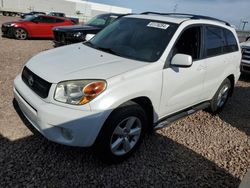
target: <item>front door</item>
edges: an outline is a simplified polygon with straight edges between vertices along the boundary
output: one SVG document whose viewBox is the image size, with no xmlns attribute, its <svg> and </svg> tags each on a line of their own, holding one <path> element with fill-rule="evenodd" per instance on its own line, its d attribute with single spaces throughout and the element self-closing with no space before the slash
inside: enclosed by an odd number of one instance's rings
<svg viewBox="0 0 250 188">
<path fill-rule="evenodd" d="M 203 84 L 205 76 L 206 71 L 206 67 L 204 62 L 200 59 L 201 55 L 201 50 L 202 42 L 201 38 L 202 28 L 199 26 L 194 26 L 183 31 L 177 42 L 172 49 L 171 53 L 170 62 L 174 55 L 179 54 L 184 54 L 192 56 L 193 60 L 193 63 L 191 67 L 175 67 L 170 65 L 163 70 L 163 85 L 161 103 L 160 118 L 174 113 L 196 104 L 200 103 L 204 98 Z"/>
</svg>

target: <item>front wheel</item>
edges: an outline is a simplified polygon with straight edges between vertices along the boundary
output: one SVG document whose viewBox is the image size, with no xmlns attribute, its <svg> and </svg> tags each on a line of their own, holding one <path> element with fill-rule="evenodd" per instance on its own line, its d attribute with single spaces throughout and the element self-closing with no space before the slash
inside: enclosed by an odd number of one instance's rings
<svg viewBox="0 0 250 188">
<path fill-rule="evenodd" d="M 137 148 L 140 144 L 144 135 L 147 124 L 147 120 L 145 112 L 139 105 L 133 102 L 128 102 L 123 105 L 117 108 L 109 117 L 104 125 L 104 127 L 97 139 L 96 144 L 96 151 L 100 158 L 104 161 L 110 163 L 114 163 L 121 162 L 132 155 Z"/>
<path fill-rule="evenodd" d="M 232 86 L 230 80 L 227 78 L 226 78 L 221 85 L 211 101 L 211 105 L 209 111 L 215 114 L 216 113 L 220 112 L 224 107 L 226 103 L 228 100 Z"/>
<path fill-rule="evenodd" d="M 26 30 L 22 28 L 16 28 L 14 31 L 14 35 L 16 39 L 20 40 L 24 40 L 28 38 L 28 34 Z"/>
</svg>

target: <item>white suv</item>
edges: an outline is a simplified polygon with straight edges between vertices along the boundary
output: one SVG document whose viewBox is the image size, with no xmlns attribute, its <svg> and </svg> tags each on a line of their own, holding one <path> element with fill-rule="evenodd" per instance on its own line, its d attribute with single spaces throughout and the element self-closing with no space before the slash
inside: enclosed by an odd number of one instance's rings
<svg viewBox="0 0 250 188">
<path fill-rule="evenodd" d="M 29 60 L 22 72 L 14 81 L 14 92 L 15 98 L 24 114 L 34 127 L 48 139 L 55 142 L 67 145 L 86 147 L 94 145 L 103 160 L 115 162 L 122 161 L 133 153 L 139 145 L 145 133 L 149 130 L 158 129 L 168 125 L 173 121 L 202 109 L 208 108 L 214 113 L 222 109 L 228 98 L 232 94 L 234 86 L 240 75 L 241 52 L 235 30 L 226 22 L 203 16 L 171 14 L 164 14 L 148 12 L 138 15 L 128 15 L 118 20 L 103 30 L 88 42 L 76 44 L 43 52 Z"/>
</svg>

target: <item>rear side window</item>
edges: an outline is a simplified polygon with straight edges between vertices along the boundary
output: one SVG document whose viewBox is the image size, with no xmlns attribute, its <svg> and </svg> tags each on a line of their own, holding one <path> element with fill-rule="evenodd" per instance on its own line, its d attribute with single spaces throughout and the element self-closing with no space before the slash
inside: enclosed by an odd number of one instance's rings
<svg viewBox="0 0 250 188">
<path fill-rule="evenodd" d="M 39 16 L 35 18 L 35 22 L 36 21 L 40 23 L 55 23 L 55 20 L 52 18 L 43 16 Z"/>
<path fill-rule="evenodd" d="M 223 29 L 218 27 L 210 26 L 206 26 L 205 35 L 205 55 L 206 57 L 210 57 L 223 54 L 224 52 L 223 48 L 226 46 L 225 39 L 223 33 Z"/>
<path fill-rule="evenodd" d="M 56 17 L 55 22 L 57 23 L 61 23 L 65 21 L 61 19 L 57 19 Z"/>
<path fill-rule="evenodd" d="M 45 23 L 55 23 L 55 19 L 53 18 L 48 17 L 44 17 Z"/>
<path fill-rule="evenodd" d="M 225 47 L 224 48 L 224 52 L 227 53 L 234 52 L 239 50 L 238 47 L 238 46 L 237 42 L 232 32 L 226 29 L 224 29 L 225 39 L 226 37 L 226 43 L 227 43 Z"/>
</svg>

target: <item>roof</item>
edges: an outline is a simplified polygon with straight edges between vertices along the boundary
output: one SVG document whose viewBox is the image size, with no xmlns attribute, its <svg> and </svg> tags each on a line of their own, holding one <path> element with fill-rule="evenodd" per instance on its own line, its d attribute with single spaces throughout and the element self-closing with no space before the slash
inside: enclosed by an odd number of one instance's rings
<svg viewBox="0 0 250 188">
<path fill-rule="evenodd" d="M 66 20 L 71 20 L 69 18 L 65 17 L 52 16 L 48 15 L 35 15 L 37 18 L 39 16 L 44 17 L 57 19 Z"/>
<path fill-rule="evenodd" d="M 168 22 L 179 24 L 185 21 L 190 20 L 199 20 L 213 22 L 219 23 L 227 26 L 231 26 L 228 22 L 215 18 L 206 16 L 190 14 L 174 13 L 167 13 L 149 12 L 145 12 L 138 15 L 130 16 L 132 17 L 146 19 L 151 19 Z"/>
<path fill-rule="evenodd" d="M 161 21 L 173 23 L 179 24 L 183 22 L 184 21 L 189 20 L 189 18 L 179 18 L 167 16 L 157 15 L 147 15 L 141 14 L 139 15 L 130 15 L 127 17 L 136 18 L 145 19 L 149 19 Z"/>
</svg>

